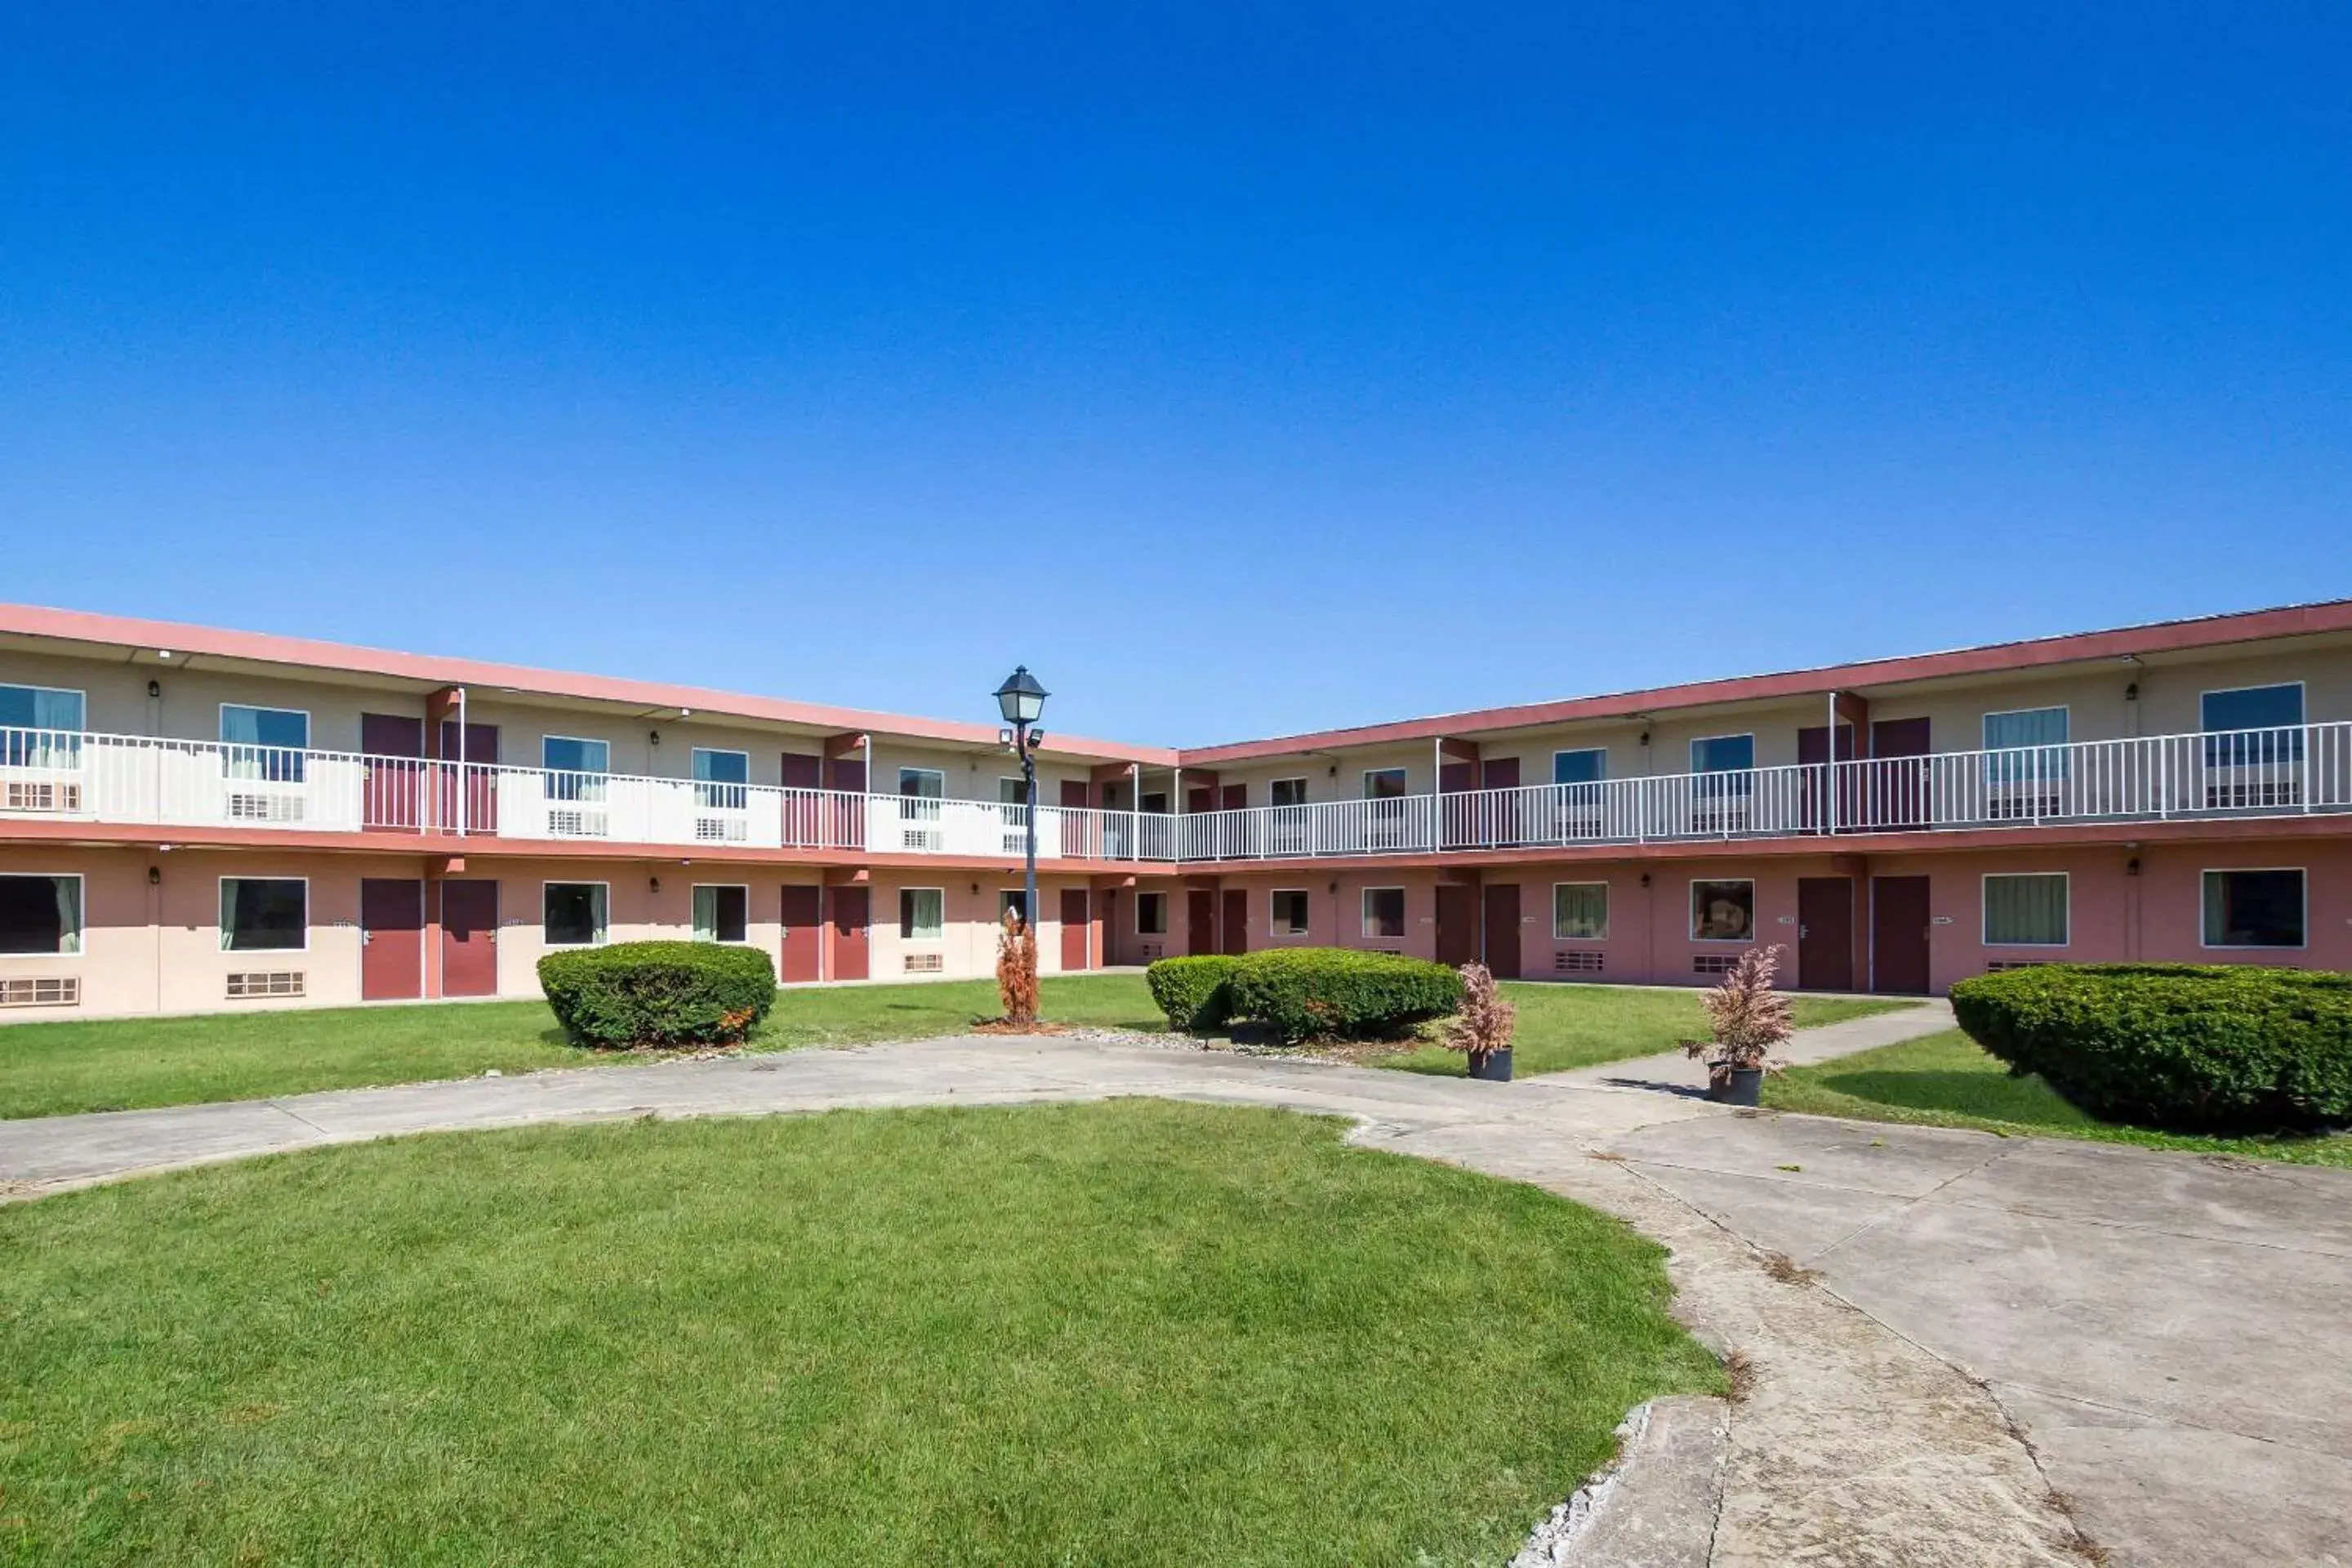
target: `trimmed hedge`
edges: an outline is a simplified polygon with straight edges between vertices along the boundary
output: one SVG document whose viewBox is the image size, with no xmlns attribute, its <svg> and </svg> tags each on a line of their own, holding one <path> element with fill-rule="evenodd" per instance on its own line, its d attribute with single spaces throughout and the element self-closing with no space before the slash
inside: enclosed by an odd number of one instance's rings
<svg viewBox="0 0 2352 1568">
<path fill-rule="evenodd" d="M 634 942 L 547 954 L 537 964 L 541 986 L 558 1020 L 573 1042 L 604 1047 L 736 1043 L 743 1039 L 773 1005 L 777 992 L 772 961 L 759 948 L 675 941 Z"/>
<path fill-rule="evenodd" d="M 1356 1038 L 1397 1037 L 1417 1024 L 1456 1012 L 1463 1002 L 1464 984 L 1458 971 L 1443 963 L 1391 954 L 1343 949 L 1272 949 L 1241 957 L 1230 983 L 1233 1016 L 1256 1021 L 1289 1044 L 1318 1037 Z"/>
<path fill-rule="evenodd" d="M 2182 1131 L 2249 1132 L 2314 1129 L 2352 1121 L 2352 974 L 2243 965 L 2046 965 L 2024 967 L 1961 981 L 1951 987 L 1950 999 L 1962 1029 L 2016 1074 L 2038 1074 L 2071 1103 L 2104 1120 Z"/>
<path fill-rule="evenodd" d="M 1171 1029 L 1181 1033 L 1223 1027 L 1231 1016 L 1232 1004 L 1229 982 L 1240 959 L 1225 955 L 1192 955 L 1160 959 L 1147 967 L 1147 980 L 1155 1003 L 1166 1016 Z"/>
</svg>

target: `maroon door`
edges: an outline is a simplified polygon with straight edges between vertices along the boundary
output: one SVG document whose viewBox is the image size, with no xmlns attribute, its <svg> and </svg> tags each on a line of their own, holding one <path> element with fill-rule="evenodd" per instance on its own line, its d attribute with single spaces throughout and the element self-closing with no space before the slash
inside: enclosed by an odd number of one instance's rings
<svg viewBox="0 0 2352 1568">
<path fill-rule="evenodd" d="M 1221 941 L 1219 951 L 1229 955 L 1241 955 L 1248 951 L 1247 939 L 1249 896 L 1245 889 L 1224 889 L 1222 896 Z"/>
<path fill-rule="evenodd" d="M 813 982 L 821 978 L 822 923 L 822 890 L 814 885 L 788 885 L 782 888 L 780 979 L 789 983 Z"/>
<path fill-rule="evenodd" d="M 1925 718 L 1873 722 L 1871 731 L 1872 762 L 1864 771 L 1870 783 L 1864 808 L 1870 826 L 1886 831 L 1922 827 L 1927 823 L 1927 763 L 1914 760 L 1927 757 L 1930 749 L 1930 722 Z"/>
<path fill-rule="evenodd" d="M 823 759 L 812 754 L 786 752 L 781 754 L 780 784 L 784 790 L 812 793 L 785 795 L 782 806 L 782 844 L 788 847 L 828 847 L 824 828 L 826 806 L 815 793 L 823 788 Z M 814 916 L 806 923 L 813 928 L 817 923 Z"/>
<path fill-rule="evenodd" d="M 1517 884 L 1488 884 L 1484 888 L 1485 963 L 1497 979 L 1517 979 L 1521 973 L 1520 936 L 1520 889 Z"/>
<path fill-rule="evenodd" d="M 499 733 L 498 726 L 467 723 L 461 736 L 456 721 L 444 721 L 440 734 L 441 760 L 452 766 L 445 773 L 440 796 L 440 816 L 435 826 L 444 831 L 454 831 L 458 825 L 458 774 L 464 775 L 465 826 L 469 834 L 496 835 L 498 828 L 496 765 L 499 761 Z"/>
<path fill-rule="evenodd" d="M 1829 805 L 1829 770 L 1822 765 L 1831 762 L 1829 727 L 1814 726 L 1798 730 L 1798 761 L 1801 765 L 1820 770 L 1803 776 L 1801 797 L 1801 826 L 1806 831 L 1825 832 L 1832 826 Z M 1851 828 L 1858 822 L 1854 804 L 1859 798 L 1858 782 L 1852 768 L 1838 773 L 1837 826 Z M 1843 723 L 1837 727 L 1837 762 L 1851 762 L 1854 757 L 1855 732 L 1853 725 Z"/>
<path fill-rule="evenodd" d="M 831 907 L 832 961 L 829 978 L 836 980 L 861 980 L 868 977 L 868 929 L 870 910 L 870 889 L 864 886 L 850 885 L 825 889 L 825 897 Z"/>
<path fill-rule="evenodd" d="M 1447 849 L 1473 847 L 1478 841 L 1477 825 L 1479 816 L 1476 802 L 1470 794 L 1477 788 L 1477 764 L 1466 762 L 1441 763 L 1438 771 L 1440 847 Z"/>
<path fill-rule="evenodd" d="M 1479 889 L 1474 885 L 1457 883 L 1440 883 L 1436 889 L 1435 954 L 1439 962 L 1457 967 L 1478 958 L 1480 942 L 1479 924 L 1480 917 Z"/>
<path fill-rule="evenodd" d="M 499 884 L 493 879 L 446 879 L 439 883 L 442 916 L 442 994 L 446 996 L 489 995 L 498 994 L 496 941 L 499 915 Z"/>
<path fill-rule="evenodd" d="M 1091 929 L 1088 890 L 1085 889 L 1064 889 L 1060 897 L 1061 942 L 1061 968 L 1064 973 L 1080 972 L 1090 968 L 1091 946 Z M 1086 786 L 1080 784 L 1082 793 Z"/>
<path fill-rule="evenodd" d="M 1228 811 L 1245 809 L 1247 805 L 1247 787 L 1245 784 L 1234 784 L 1222 786 L 1219 795 L 1219 809 Z"/>
<path fill-rule="evenodd" d="M 1187 891 L 1187 953 L 1196 955 L 1218 952 L 1215 928 L 1216 902 L 1213 891 L 1195 889 Z"/>
<path fill-rule="evenodd" d="M 1924 877 L 1879 877 L 1872 879 L 1872 991 L 1884 994 L 1924 994 L 1930 989 L 1930 879 Z"/>
<path fill-rule="evenodd" d="M 1845 992 L 1853 990 L 1853 883 L 1850 878 L 1801 878 L 1798 884 L 1799 928 L 1797 984 L 1800 989 Z"/>
<path fill-rule="evenodd" d="M 362 998 L 367 1000 L 415 999 L 423 994 L 424 889 L 422 880 L 363 879 L 361 885 Z"/>
<path fill-rule="evenodd" d="M 367 757 L 362 774 L 363 826 L 373 829 L 416 830 L 420 826 L 422 758 L 424 754 L 425 726 L 422 718 L 362 712 L 361 719 L 361 752 Z"/>
<path fill-rule="evenodd" d="M 1085 781 L 1063 780 L 1060 785 L 1060 805 L 1065 814 L 1059 820 L 1060 854 L 1066 858 L 1101 858 L 1104 852 L 1101 824 L 1094 818 L 1072 813 L 1083 812 L 1089 805 L 1090 787 Z"/>
<path fill-rule="evenodd" d="M 1521 842 L 1519 801 L 1516 795 L 1483 795 L 1485 842 L 1490 846 L 1508 846 Z M 1516 791 L 1520 785 L 1519 759 L 1513 757 L 1490 760 L 1481 763 L 1480 784 L 1483 791 Z"/>
</svg>

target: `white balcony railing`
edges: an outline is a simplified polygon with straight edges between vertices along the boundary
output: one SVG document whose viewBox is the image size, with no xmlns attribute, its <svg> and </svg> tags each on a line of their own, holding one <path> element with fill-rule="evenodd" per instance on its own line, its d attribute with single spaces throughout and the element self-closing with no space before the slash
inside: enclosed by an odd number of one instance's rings
<svg viewBox="0 0 2352 1568">
<path fill-rule="evenodd" d="M 2107 822 L 2352 812 L 2352 724 L 2336 723 L 1424 795 L 1172 815 L 1045 807 L 1036 813 L 1040 857 L 1048 859 L 1164 862 L 1308 858 Z M 1022 854 L 1029 811 L 1021 805 L 395 758 L 69 731 L 0 729 L 0 817 L 173 826 L 425 833 L 530 839 L 835 850 L 1000 858 Z"/>
</svg>

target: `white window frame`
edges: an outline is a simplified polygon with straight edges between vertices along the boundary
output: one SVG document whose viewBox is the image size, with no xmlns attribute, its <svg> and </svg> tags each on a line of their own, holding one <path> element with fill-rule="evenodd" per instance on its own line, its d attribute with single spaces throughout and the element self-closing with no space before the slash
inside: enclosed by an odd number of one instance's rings
<svg viewBox="0 0 2352 1568">
<path fill-rule="evenodd" d="M 1139 937 L 1166 937 L 1168 933 L 1168 893 L 1163 889 L 1138 889 L 1134 900 L 1134 934 Z M 1158 900 L 1161 918 L 1159 929 L 1155 931 L 1146 930 L 1141 924 L 1141 915 L 1146 899 Z"/>
<path fill-rule="evenodd" d="M 2044 703 L 2024 708 L 1986 710 L 1981 716 L 1979 727 L 1980 750 L 1989 752 L 2044 749 L 2037 747 L 1996 747 L 1990 742 L 1986 730 L 1990 721 L 1999 718 L 2057 711 L 2066 716 L 2067 739 L 2058 745 L 2072 745 L 2074 742 L 2070 703 Z"/>
<path fill-rule="evenodd" d="M 1296 809 L 1308 804 L 1309 780 L 1304 775 L 1268 780 L 1268 806 L 1274 807 L 1273 795 L 1276 789 L 1286 784 L 1297 784 L 1299 797 L 1296 803 L 1274 808 L 1284 809 Z"/>
<path fill-rule="evenodd" d="M 2066 871 L 1983 872 L 1979 878 L 1980 945 L 1989 948 L 2032 948 L 2046 950 L 2064 949 L 2071 946 L 2072 931 L 2071 873 Z M 1998 878 L 2042 877 L 2058 877 L 2066 886 L 2064 900 L 2066 940 L 2057 942 L 1994 942 L 1990 933 L 1989 882 Z M 2200 930 L 2202 921 L 2201 888 L 2200 882 Z"/>
<path fill-rule="evenodd" d="M 80 959 L 88 951 L 87 932 L 89 922 L 87 879 L 84 873 L 9 868 L 0 871 L 0 875 L 37 879 L 70 879 L 80 885 L 76 898 L 80 924 L 74 934 L 77 945 L 73 951 L 47 953 L 0 953 L 0 962 L 20 962 L 50 963 L 61 959 Z M 306 941 L 308 922 L 308 900 L 306 892 Z"/>
<path fill-rule="evenodd" d="M 1268 892 L 1268 933 L 1271 938 L 1305 938 L 1311 932 L 1311 890 L 1304 889 L 1274 889 Z M 1278 924 L 1275 917 L 1276 905 L 1274 900 L 1287 896 L 1295 896 L 1308 900 L 1308 914 L 1307 922 L 1295 930 L 1288 930 Z"/>
<path fill-rule="evenodd" d="M 744 893 L 744 935 L 739 939 L 726 939 L 714 935 L 707 940 L 696 934 L 694 941 L 707 941 L 718 945 L 752 945 L 751 928 L 753 921 L 750 885 L 736 883 L 708 884 L 697 883 L 691 885 L 689 894 L 689 929 L 692 930 L 694 896 L 706 887 L 716 889 L 735 889 Z M 544 933 L 544 910 L 542 905 L 542 937 Z M 714 918 L 713 928 L 715 932 L 716 922 Z M 609 905 L 607 916 L 609 925 Z"/>
<path fill-rule="evenodd" d="M 2252 731 L 2209 731 L 2204 730 L 2203 700 L 2210 696 L 2233 694 L 2293 687 L 2298 690 L 2298 706 L 2304 715 L 2299 727 L 2307 727 L 2311 724 L 2307 684 L 2305 680 L 2298 679 L 2292 680 L 2263 681 L 2237 687 L 2200 689 L 2199 697 L 2199 728 L 2200 733 L 2259 733 L 2267 729 L 2295 728 L 2295 725 L 2261 727 Z"/>
<path fill-rule="evenodd" d="M 43 730 L 37 726 L 28 728 L 35 733 L 89 733 L 88 689 L 73 688 L 53 688 L 28 682 L 13 681 L 0 681 L 0 689 L 19 689 L 39 694 L 72 694 L 81 700 L 82 722 L 77 729 L 69 731 Z M 23 873 L 28 875 L 39 873 Z"/>
<path fill-rule="evenodd" d="M 1559 759 L 1566 756 L 1589 754 L 1598 756 L 1601 760 L 1599 772 L 1595 779 L 1586 783 L 1593 784 L 1608 782 L 1609 747 L 1603 746 L 1557 747 L 1551 753 L 1553 764 L 1550 780 L 1545 781 L 1555 787 L 1572 788 L 1584 786 L 1577 784 L 1559 784 L 1558 778 Z"/>
<path fill-rule="evenodd" d="M 224 954 L 289 952 L 307 952 L 310 951 L 310 937 L 314 925 L 310 879 L 307 876 L 273 876 L 245 873 L 220 874 L 216 879 L 215 915 L 217 951 Z M 303 888 L 303 911 L 302 942 L 299 947 L 243 949 L 229 946 L 230 930 L 223 918 L 226 912 L 226 884 L 233 880 L 299 882 Z"/>
<path fill-rule="evenodd" d="M 1025 900 L 1025 888 L 998 889 L 996 925 L 1001 933 L 1003 926 L 1003 918 L 1010 905 L 1008 900 Z M 1034 931 L 1039 923 L 1032 913 L 1024 923 Z M 1048 889 L 1042 884 L 1039 889 L 1039 899 L 1043 902 Z"/>
<path fill-rule="evenodd" d="M 542 773 L 564 773 L 577 777 L 607 778 L 612 777 L 611 758 L 611 742 L 597 738 L 560 734 L 542 733 L 540 768 Z M 570 742 L 576 744 L 604 747 L 606 766 L 602 769 L 557 769 L 548 764 L 546 743 L 551 741 Z"/>
<path fill-rule="evenodd" d="M 609 945 L 612 913 L 610 883 L 606 881 L 565 878 L 567 879 L 542 879 L 541 888 L 540 936 L 542 947 L 553 951 L 579 951 Z M 599 936 L 588 942 L 558 942 L 548 940 L 545 902 L 548 888 L 558 885 L 604 888 L 605 910 L 603 931 Z"/>
<path fill-rule="evenodd" d="M 2308 951 L 2311 938 L 2310 917 L 2311 876 L 2307 866 L 2241 866 L 2237 867 L 2200 868 L 2198 891 L 2200 950 L 2220 952 L 2278 952 Z M 2301 920 L 2303 941 L 2294 944 L 2214 943 L 2206 939 L 2204 882 L 2209 876 L 2252 872 L 2282 872 L 2294 871 L 2301 877 L 2302 897 Z"/>
<path fill-rule="evenodd" d="M 689 774 L 691 782 L 717 784 L 723 786 L 747 788 L 751 786 L 751 752 L 745 749 L 695 746 L 689 748 Z M 694 760 L 702 756 L 732 756 L 743 759 L 745 777 L 742 781 L 717 780 L 705 780 L 693 773 Z"/>
<path fill-rule="evenodd" d="M 1592 880 L 1557 882 L 1553 883 L 1552 915 L 1553 942 L 1607 942 L 1610 936 L 1610 929 L 1613 917 L 1612 885 L 1607 879 Z M 1570 887 L 1599 887 L 1604 890 L 1602 930 L 1598 936 L 1564 934 L 1559 929 L 1559 890 Z"/>
<path fill-rule="evenodd" d="M 1365 886 L 1360 889 L 1360 925 L 1361 938 L 1370 941 L 1400 941 L 1407 939 L 1411 920 L 1407 889 L 1402 885 Z M 1400 930 L 1393 935 L 1373 931 L 1370 900 L 1374 893 L 1393 891 L 1399 895 L 1401 903 Z"/>
<path fill-rule="evenodd" d="M 901 895 L 929 893 L 936 895 L 939 900 L 937 931 L 928 936 L 918 931 L 910 932 L 903 917 L 903 903 L 900 935 L 900 941 L 906 943 L 927 944 L 945 942 L 947 926 L 945 890 L 943 886 L 904 886 L 899 889 Z"/>
<path fill-rule="evenodd" d="M 1362 787 L 1362 799 L 1369 801 L 1388 801 L 1410 798 L 1410 768 L 1401 765 L 1361 769 Z M 1371 793 L 1370 781 L 1377 776 L 1385 776 L 1391 774 L 1398 775 L 1404 787 L 1398 795 L 1375 795 Z"/>
<path fill-rule="evenodd" d="M 997 805 L 1001 807 L 1017 807 L 1024 803 L 1016 798 L 1007 799 L 1006 785 L 1015 786 L 1013 794 L 1017 796 L 1025 781 L 1019 775 L 998 775 Z"/>
<path fill-rule="evenodd" d="M 903 800 L 945 800 L 945 770 L 902 765 L 898 768 L 898 783 L 897 796 Z M 909 795 L 905 786 L 909 775 L 927 776 L 939 781 L 939 794 L 935 795 Z"/>
<path fill-rule="evenodd" d="M 1753 944 L 1757 942 L 1758 901 L 1756 891 L 1756 879 L 1724 876 L 1689 878 L 1685 900 L 1688 940 L 1701 942 Z M 1750 923 L 1748 934 L 1738 937 L 1704 937 L 1697 934 L 1698 914 L 1696 900 L 1696 887 L 1706 884 L 1741 884 L 1748 886 Z"/>
</svg>

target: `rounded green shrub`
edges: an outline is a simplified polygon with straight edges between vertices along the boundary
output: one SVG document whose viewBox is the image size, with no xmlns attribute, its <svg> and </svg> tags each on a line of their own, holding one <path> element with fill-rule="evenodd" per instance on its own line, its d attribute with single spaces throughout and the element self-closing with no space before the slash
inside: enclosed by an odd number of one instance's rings
<svg viewBox="0 0 2352 1568">
<path fill-rule="evenodd" d="M 567 1037 L 579 1043 L 609 1048 L 733 1043 L 742 1040 L 773 1006 L 777 992 L 773 963 L 762 949 L 671 941 L 625 943 L 547 954 L 539 961 L 538 973 L 546 996 Z"/>
<path fill-rule="evenodd" d="M 1163 958 L 1148 966 L 1146 978 L 1154 1001 L 1167 1018 L 1171 1030 L 1184 1032 L 1221 1028 L 1231 1016 L 1230 978 L 1240 959 L 1225 955 L 1195 955 Z"/>
<path fill-rule="evenodd" d="M 1419 1023 L 1454 1013 L 1462 1004 L 1465 984 L 1457 970 L 1444 964 L 1391 954 L 1335 948 L 1265 950 L 1241 957 L 1229 983 L 1232 1016 L 1255 1020 L 1289 1044 L 1314 1038 L 1394 1038 Z"/>
<path fill-rule="evenodd" d="M 2015 1074 L 2037 1074 L 2083 1111 L 2110 1121 L 2194 1133 L 2303 1131 L 2352 1121 L 2352 975 L 2248 965 L 2047 965 L 2019 968 L 1958 982 L 1949 994 L 1961 1028 Z"/>
</svg>

